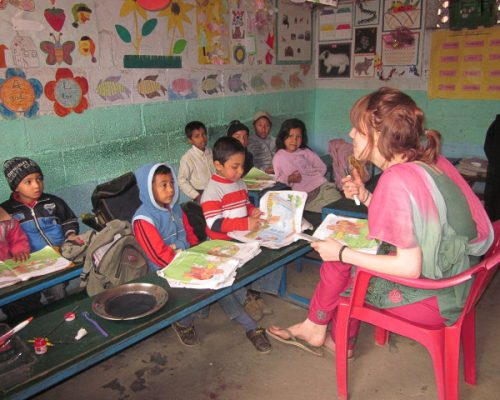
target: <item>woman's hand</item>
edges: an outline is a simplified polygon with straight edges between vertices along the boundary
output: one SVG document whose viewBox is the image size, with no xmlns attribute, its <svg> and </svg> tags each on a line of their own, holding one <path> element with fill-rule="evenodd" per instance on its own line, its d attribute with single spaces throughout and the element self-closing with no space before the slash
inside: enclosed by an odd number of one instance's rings
<svg viewBox="0 0 500 400">
<path fill-rule="evenodd" d="M 342 244 L 335 239 L 327 238 L 326 240 L 314 242 L 311 244 L 312 248 L 316 250 L 319 254 L 323 261 L 338 261 L 339 259 L 338 257 Z"/>
<path fill-rule="evenodd" d="M 343 190 L 346 198 L 353 199 L 356 195 L 367 207 L 369 203 L 370 193 L 365 187 L 363 182 L 360 177 L 359 173 L 355 168 L 350 175 L 342 178 Z"/>
<path fill-rule="evenodd" d="M 300 181 L 301 183 L 302 177 L 299 171 L 297 170 L 288 176 L 288 184 L 299 183 Z"/>
</svg>

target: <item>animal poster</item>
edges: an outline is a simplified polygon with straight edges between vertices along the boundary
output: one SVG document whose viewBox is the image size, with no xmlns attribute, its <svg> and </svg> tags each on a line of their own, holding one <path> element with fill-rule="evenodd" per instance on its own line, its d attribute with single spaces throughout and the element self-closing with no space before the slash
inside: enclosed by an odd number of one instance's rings
<svg viewBox="0 0 500 400">
<path fill-rule="evenodd" d="M 420 29 L 421 25 L 422 4 L 422 0 L 407 0 L 403 2 L 390 0 L 384 0 L 383 29 L 383 31 L 391 31 L 401 27 L 409 29 Z"/>
<path fill-rule="evenodd" d="M 351 42 L 341 43 L 334 42 L 336 43 L 320 43 L 318 50 L 318 78 L 350 78 L 351 54 Z"/>
<path fill-rule="evenodd" d="M 278 0 L 278 13 L 276 23 L 277 28 L 276 32 L 277 37 L 276 64 L 291 64 L 310 63 L 312 59 L 312 12 L 307 6 L 290 3 L 284 0 Z"/>
<path fill-rule="evenodd" d="M 380 0 L 359 0 L 355 1 L 354 22 L 355 26 L 374 25 L 378 25 L 380 18 Z"/>
<path fill-rule="evenodd" d="M 412 43 L 401 43 L 395 46 L 390 34 L 382 36 L 382 61 L 385 66 L 398 66 L 417 65 L 418 61 L 419 45 L 419 40 L 420 32 L 412 32 L 413 39 Z"/>
<path fill-rule="evenodd" d="M 500 100 L 500 27 L 482 29 L 455 31 L 444 30 L 433 32 L 430 71 L 428 86 L 428 90 L 430 98 L 459 99 L 491 99 Z"/>
<path fill-rule="evenodd" d="M 320 9 L 318 19 L 319 30 L 318 37 L 318 41 L 349 40 L 352 38 L 352 20 L 353 16 L 352 9 L 352 4 L 339 4 L 337 8 L 324 7 Z"/>
<path fill-rule="evenodd" d="M 377 27 L 372 27 L 370 28 L 359 28 L 355 29 L 355 33 L 354 54 L 372 54 L 376 53 L 377 47 Z"/>
<path fill-rule="evenodd" d="M 375 55 L 354 55 L 353 60 L 354 58 L 353 69 L 353 78 L 374 77 L 375 75 L 375 66 L 374 68 L 375 60 Z"/>
<path fill-rule="evenodd" d="M 28 68 L 76 66 L 94 67 L 99 61 L 99 49 L 94 0 L 83 0 L 83 2 L 53 1 L 1 1 L 2 7 L 0 15 L 0 67 Z"/>
</svg>

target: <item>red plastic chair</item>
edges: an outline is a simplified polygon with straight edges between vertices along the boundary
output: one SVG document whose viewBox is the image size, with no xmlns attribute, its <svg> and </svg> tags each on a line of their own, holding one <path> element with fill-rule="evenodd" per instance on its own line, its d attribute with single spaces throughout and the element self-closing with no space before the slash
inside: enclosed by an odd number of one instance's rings
<svg viewBox="0 0 500 400">
<path fill-rule="evenodd" d="M 425 346 L 432 358 L 439 400 L 458 400 L 458 384 L 460 345 L 462 343 L 465 383 L 476 385 L 475 322 L 475 306 L 500 264 L 500 220 L 494 223 L 495 240 L 488 252 L 480 263 L 472 268 L 452 278 L 440 280 L 400 278 L 357 268 L 351 297 L 342 298 L 338 309 L 336 331 L 336 369 L 338 398 L 347 400 L 347 358 L 348 324 L 351 318 L 370 323 L 376 327 L 376 343 L 382 345 L 387 343 L 389 331 L 412 339 Z M 423 289 L 437 289 L 451 287 L 474 278 L 463 312 L 454 325 L 431 328 L 416 324 L 392 315 L 384 314 L 380 309 L 363 304 L 370 278 L 376 276 L 408 286 Z"/>
</svg>

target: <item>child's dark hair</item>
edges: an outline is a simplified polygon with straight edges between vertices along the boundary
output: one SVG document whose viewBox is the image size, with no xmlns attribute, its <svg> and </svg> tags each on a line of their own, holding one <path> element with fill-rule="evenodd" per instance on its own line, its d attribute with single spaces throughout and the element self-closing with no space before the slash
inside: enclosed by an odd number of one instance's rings
<svg viewBox="0 0 500 400">
<path fill-rule="evenodd" d="M 164 165 L 159 165 L 161 166 L 158 166 L 153 175 L 153 181 L 157 175 L 172 175 L 172 170 L 168 167 Z"/>
<path fill-rule="evenodd" d="M 227 136 L 232 137 L 236 132 L 241 131 L 246 131 L 247 135 L 249 134 L 249 128 L 238 120 L 234 120 L 229 123 L 229 124 L 226 132 Z"/>
<path fill-rule="evenodd" d="M 206 127 L 202 122 L 198 121 L 190 121 L 185 127 L 185 134 L 188 139 L 190 139 L 192 138 L 192 134 L 194 130 L 202 129 L 206 132 L 207 131 Z"/>
<path fill-rule="evenodd" d="M 240 153 L 245 154 L 245 149 L 241 143 L 237 139 L 227 136 L 225 136 L 218 139 L 215 143 L 213 149 L 213 160 L 220 162 L 223 166 L 229 158 L 235 154 Z"/>
<path fill-rule="evenodd" d="M 291 118 L 293 119 L 288 119 L 283 122 L 281 126 L 278 134 L 276 138 L 276 150 L 285 149 L 286 147 L 284 142 L 288 137 L 290 133 L 291 129 L 297 129 L 297 128 L 301 129 L 302 135 L 302 140 L 300 148 L 306 148 L 308 140 L 307 137 L 307 131 L 304 122 L 296 118 Z"/>
</svg>

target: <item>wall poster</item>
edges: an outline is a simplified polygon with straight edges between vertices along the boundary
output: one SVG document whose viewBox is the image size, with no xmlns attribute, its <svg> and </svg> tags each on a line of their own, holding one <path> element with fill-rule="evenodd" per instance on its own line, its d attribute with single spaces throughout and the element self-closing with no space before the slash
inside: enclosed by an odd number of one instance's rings
<svg viewBox="0 0 500 400">
<path fill-rule="evenodd" d="M 351 42 L 341 43 L 334 42 L 336 43 L 320 43 L 318 49 L 318 78 L 350 78 L 351 52 Z"/>
<path fill-rule="evenodd" d="M 324 7 L 319 10 L 318 24 L 319 28 L 318 37 L 318 41 L 349 40 L 352 38 L 352 19 L 353 17 L 352 4 L 339 4 L 337 8 Z"/>
</svg>

